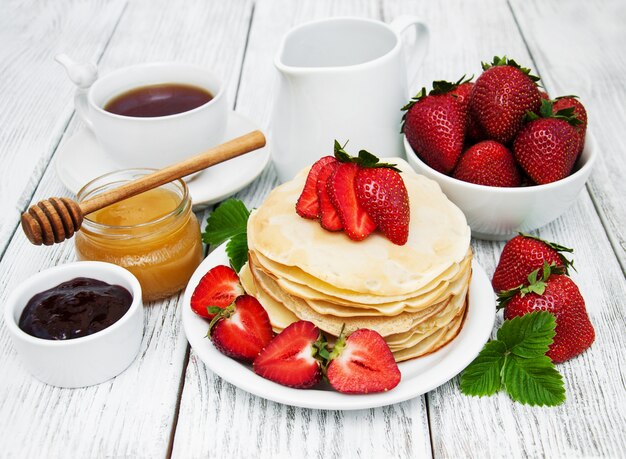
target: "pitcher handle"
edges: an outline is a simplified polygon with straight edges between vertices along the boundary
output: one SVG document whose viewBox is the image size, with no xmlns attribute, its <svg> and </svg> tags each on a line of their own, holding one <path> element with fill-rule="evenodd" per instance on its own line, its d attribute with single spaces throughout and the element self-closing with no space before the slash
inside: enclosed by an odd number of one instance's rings
<svg viewBox="0 0 626 459">
<path fill-rule="evenodd" d="M 424 59 L 428 49 L 429 41 L 429 30 L 427 25 L 419 17 L 406 15 L 403 15 L 396 18 L 389 24 L 390 28 L 400 36 L 405 30 L 412 26 L 416 27 L 416 43 L 412 57 L 415 67 L 414 73 L 408 81 L 409 85 L 413 82 Z"/>
</svg>

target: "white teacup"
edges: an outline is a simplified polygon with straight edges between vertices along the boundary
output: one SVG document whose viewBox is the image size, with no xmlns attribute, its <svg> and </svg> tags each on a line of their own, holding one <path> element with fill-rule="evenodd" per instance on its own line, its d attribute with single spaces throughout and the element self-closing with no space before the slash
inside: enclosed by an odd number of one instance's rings
<svg viewBox="0 0 626 459">
<path fill-rule="evenodd" d="M 350 141 L 348 151 L 368 150 L 380 157 L 404 156 L 400 131 L 402 114 L 401 108 L 409 99 L 406 66 L 404 62 L 402 32 L 411 26 L 416 27 L 417 37 L 411 53 L 411 67 L 417 67 L 421 62 L 428 47 L 428 27 L 416 17 L 401 16 L 389 24 L 364 18 L 332 18 L 305 23 L 294 28 L 285 37 L 275 59 L 275 66 L 280 71 L 281 79 L 272 117 L 272 153 L 280 181 L 289 180 L 301 169 L 323 156 L 333 154 L 333 140 Z"/>
<path fill-rule="evenodd" d="M 139 167 L 160 168 L 197 154 L 222 142 L 227 123 L 228 104 L 224 85 L 217 76 L 200 66 L 174 62 L 152 63 L 136 65 L 119 69 L 96 79 L 95 67 L 89 75 L 89 67 L 76 65 L 64 55 L 56 58 L 65 66 L 71 79 L 79 86 L 74 100 L 77 111 L 104 150 L 118 166 L 126 168 Z M 129 90 L 146 86 L 167 83 L 188 84 L 208 90 L 213 96 L 210 101 L 192 110 L 166 116 L 150 117 L 135 117 L 118 115 L 104 110 L 105 105 L 112 99 Z"/>
</svg>

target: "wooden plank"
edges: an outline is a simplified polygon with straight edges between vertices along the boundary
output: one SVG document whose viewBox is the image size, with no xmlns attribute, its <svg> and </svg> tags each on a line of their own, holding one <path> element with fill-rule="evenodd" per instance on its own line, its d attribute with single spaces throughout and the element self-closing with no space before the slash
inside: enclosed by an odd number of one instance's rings
<svg viewBox="0 0 626 459">
<path fill-rule="evenodd" d="M 0 388 L 0 452 L 7 457 L 67 457 L 68 453 L 76 457 L 166 457 L 177 410 L 178 396 L 188 345 L 181 328 L 178 307 L 181 298 L 177 296 L 165 301 L 146 305 L 144 338 L 138 359 L 119 377 L 98 386 L 80 389 L 58 389 L 39 383 L 26 373 L 12 347 L 6 329 L 0 328 L 0 358 L 2 362 L 3 378 Z M 208 66 L 229 81 L 229 96 L 233 100 L 240 70 L 252 6 L 248 0 L 226 2 L 201 0 L 185 3 L 185 8 L 166 0 L 155 2 L 135 2 L 129 5 L 101 62 L 104 70 L 147 60 L 182 60 Z M 14 235 L 0 264 L 0 305 L 6 296 L 21 280 L 42 269 L 75 260 L 73 242 L 50 247 L 33 247 L 20 232 Z M 48 167 L 34 197 L 34 201 L 50 196 L 67 195 L 57 178 L 53 167 Z M 73 122 L 68 129 L 68 137 L 80 126 Z M 83 10 L 82 21 L 87 17 Z"/>
<path fill-rule="evenodd" d="M 625 454 L 624 434 L 626 397 L 623 372 L 619 369 L 620 354 L 625 338 L 623 309 L 618 303 L 626 293 L 626 286 L 618 264 L 588 193 L 584 191 L 572 209 L 559 219 L 536 232 L 541 236 L 575 248 L 578 272 L 573 276 L 586 300 L 589 313 L 597 334 L 596 343 L 583 355 L 558 367 L 565 379 L 568 399 L 563 406 L 556 408 L 530 408 L 512 402 L 503 394 L 489 398 L 472 398 L 460 395 L 457 378 L 428 394 L 430 424 L 434 455 L 438 457 L 579 457 L 600 456 L 619 457 Z M 430 2 L 405 3 L 400 1 L 383 0 L 383 12 L 387 21 L 400 14 L 418 14 L 431 25 L 432 43 L 437 45 L 436 52 L 429 55 L 414 87 L 419 88 L 435 79 L 454 79 L 465 73 L 478 75 L 480 61 L 489 59 L 495 54 L 513 56 L 521 63 L 530 65 L 532 61 L 506 1 L 492 0 L 477 2 L 459 0 L 436 3 Z M 503 243 L 473 240 L 473 245 L 478 260 L 490 276 L 495 269 Z M 550 69 L 539 68 L 543 80 L 551 81 Z M 503 321 L 498 313 L 497 326 Z M 612 23 L 609 16 L 605 16 L 605 22 Z"/>
<path fill-rule="evenodd" d="M 3 108 L 0 112 L 0 141 L 2 180 L 0 184 L 0 254 L 4 253 L 17 224 L 45 170 L 73 112 L 73 89 L 64 71 L 53 59 L 56 54 L 64 52 L 81 61 L 98 61 L 125 7 L 126 0 L 86 2 L 65 0 L 47 3 L 37 2 L 4 2 L 0 16 L 0 96 Z"/>
<path fill-rule="evenodd" d="M 624 81 L 626 62 L 623 46 L 626 41 L 626 9 L 623 1 L 615 0 L 593 3 L 582 0 L 550 2 L 512 0 L 511 6 L 536 65 L 541 73 L 543 83 L 552 97 L 570 94 L 578 95 L 588 111 L 589 127 L 598 142 L 599 157 L 587 186 L 623 269 L 626 274 L 626 206 L 623 199 L 626 194 L 626 164 L 624 157 L 626 142 L 623 132 L 626 115 L 626 88 Z"/>
<path fill-rule="evenodd" d="M 298 457 L 430 457 L 431 453 L 426 411 L 423 397 L 389 407 L 352 412 L 322 411 L 295 408 L 267 401 L 240 390 L 222 380 L 206 368 L 192 350 L 187 370 L 174 442 L 173 457 L 203 457 L 207 456 L 240 458 L 255 457 L 266 455 L 279 458 Z M 300 2 L 263 0 L 256 3 L 237 103 L 237 110 L 258 121 L 265 131 L 271 130 L 270 114 L 274 93 L 265 89 L 271 87 L 277 77 L 272 62 L 281 37 L 293 26 L 304 21 L 330 16 L 350 15 L 354 16 L 379 17 L 379 4 L 375 1 L 366 2 L 355 0 L 341 2 L 310 0 Z M 238 195 L 250 207 L 259 206 L 269 191 L 278 184 L 274 170 L 271 165 L 250 187 Z"/>
</svg>

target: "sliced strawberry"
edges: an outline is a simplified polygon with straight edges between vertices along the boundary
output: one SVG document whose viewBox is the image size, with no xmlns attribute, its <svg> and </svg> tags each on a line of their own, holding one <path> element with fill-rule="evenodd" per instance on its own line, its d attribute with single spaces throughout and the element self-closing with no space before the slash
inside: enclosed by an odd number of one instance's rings
<svg viewBox="0 0 626 459">
<path fill-rule="evenodd" d="M 266 345 L 273 339 L 273 333 L 268 314 L 258 301 L 253 296 L 243 295 L 237 298 L 235 302 L 218 312 L 210 324 L 208 334 L 214 345 L 219 351 L 232 358 L 248 362 L 252 362 Z"/>
<path fill-rule="evenodd" d="M 376 225 L 372 219 L 358 202 L 355 189 L 355 179 L 360 168 L 356 163 L 341 163 L 334 173 L 328 181 L 328 192 L 330 199 L 338 213 L 345 233 L 352 239 L 357 241 L 365 239 L 371 233 L 375 230 Z"/>
<path fill-rule="evenodd" d="M 336 160 L 335 162 L 330 162 L 324 166 L 322 168 L 319 173 L 316 185 L 316 187 L 319 203 L 319 217 L 321 225 L 324 229 L 331 231 L 340 231 L 343 227 L 339 216 L 329 197 L 327 185 L 328 181 L 331 176 L 339 166 L 339 164 Z"/>
<path fill-rule="evenodd" d="M 407 189 L 401 176 L 396 170 L 386 167 L 360 169 L 356 175 L 355 186 L 357 199 L 363 208 L 389 240 L 398 245 L 404 245 L 408 239 L 410 215 L 410 209 Z"/>
<path fill-rule="evenodd" d="M 212 319 L 215 315 L 208 312 L 208 307 L 216 307 L 223 308 L 229 305 L 240 295 L 245 293 L 239 281 L 238 275 L 232 268 L 222 265 L 218 265 L 206 273 L 202 278 L 193 293 L 190 301 L 192 310 L 197 314 L 205 318 Z"/>
<path fill-rule="evenodd" d="M 323 343 L 320 331 L 313 323 L 306 321 L 299 321 L 293 323 L 286 328 L 270 342 L 254 361 L 254 371 L 260 376 L 283 385 L 296 388 L 310 388 L 320 381 L 322 376 L 319 362 L 315 357 L 319 348 L 315 343 Z"/>
<path fill-rule="evenodd" d="M 330 156 L 327 156 L 322 158 L 313 164 L 309 172 L 302 192 L 296 204 L 296 211 L 301 217 L 311 219 L 317 219 L 319 214 L 319 208 L 317 190 L 317 181 L 320 171 L 325 165 L 336 161 L 334 157 Z"/>
<path fill-rule="evenodd" d="M 368 329 L 359 329 L 345 339 L 343 335 L 339 337 L 330 356 L 331 361 L 328 366 L 326 375 L 333 388 L 344 393 L 363 394 L 386 391 L 394 388 L 400 383 L 401 375 L 396 362 L 387 344 L 379 333 Z"/>
</svg>

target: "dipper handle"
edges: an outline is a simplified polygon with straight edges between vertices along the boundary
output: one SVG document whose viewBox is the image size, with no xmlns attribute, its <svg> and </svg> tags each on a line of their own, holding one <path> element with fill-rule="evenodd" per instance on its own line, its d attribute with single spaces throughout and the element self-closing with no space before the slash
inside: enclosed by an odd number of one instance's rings
<svg viewBox="0 0 626 459">
<path fill-rule="evenodd" d="M 127 183 L 117 188 L 105 192 L 79 204 L 68 198 L 52 198 L 38 202 L 22 214 L 21 221 L 23 230 L 30 242 L 36 245 L 51 245 L 72 237 L 77 230 L 81 227 L 84 216 L 115 203 L 217 164 L 263 147 L 267 141 L 261 131 L 256 130 L 212 148 L 202 153 Z"/>
</svg>

